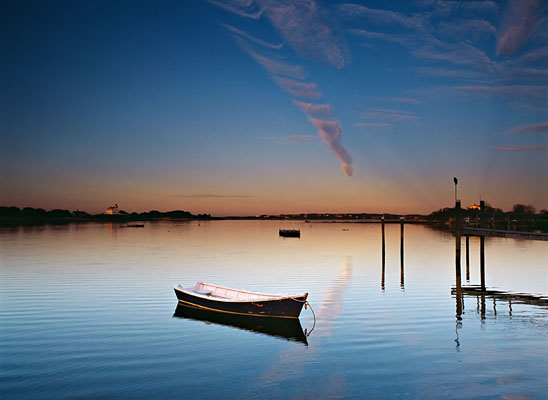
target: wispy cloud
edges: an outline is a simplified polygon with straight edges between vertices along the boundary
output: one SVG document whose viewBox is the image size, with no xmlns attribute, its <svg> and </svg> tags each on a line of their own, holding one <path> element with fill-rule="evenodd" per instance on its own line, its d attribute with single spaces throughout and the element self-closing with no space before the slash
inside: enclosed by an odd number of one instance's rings
<svg viewBox="0 0 548 400">
<path fill-rule="evenodd" d="M 461 38 L 459 39 L 488 37 L 496 34 L 496 28 L 488 21 L 484 19 L 458 19 L 451 21 L 443 21 L 439 23 L 438 29 L 441 35 L 453 38 Z"/>
<path fill-rule="evenodd" d="M 189 198 L 200 198 L 207 199 L 228 198 L 250 198 L 254 197 L 252 195 L 236 194 L 228 194 L 230 195 L 211 193 L 198 193 L 196 194 L 180 194 L 174 195 L 174 197 Z"/>
<path fill-rule="evenodd" d="M 407 16 L 397 12 L 387 10 L 370 8 L 362 5 L 346 3 L 338 6 L 338 9 L 344 17 L 354 17 L 367 18 L 374 22 L 381 24 L 395 24 L 412 29 L 422 29 L 424 24 L 423 16 L 416 14 L 412 16 Z"/>
<path fill-rule="evenodd" d="M 281 49 L 281 46 L 276 46 L 255 37 L 239 29 L 223 24 L 223 26 L 232 32 L 238 32 L 232 35 L 240 47 L 247 53 L 268 72 L 273 75 L 278 75 L 301 80 L 305 78 L 306 74 L 301 66 L 292 64 L 278 58 L 264 54 L 259 53 L 259 51 L 254 49 L 251 43 L 259 44 L 263 47 L 267 47 L 269 49 L 277 50 Z"/>
<path fill-rule="evenodd" d="M 445 43 L 442 47 L 434 46 L 427 46 L 419 48 L 413 50 L 416 57 L 430 60 L 447 62 L 459 65 L 470 65 L 476 67 L 490 68 L 492 62 L 488 56 L 481 50 L 465 42 L 460 43 Z"/>
<path fill-rule="evenodd" d="M 318 4 L 315 0 L 300 1 L 286 0 L 228 0 L 222 3 L 217 0 L 207 0 L 211 3 L 243 17 L 257 17 L 266 16 L 272 25 L 291 46 L 302 56 L 323 61 L 336 68 L 342 68 L 348 61 L 344 41 L 336 35 L 333 25 L 327 23 L 329 16 Z M 282 49 L 282 45 L 273 44 L 258 38 L 230 25 L 222 25 L 229 31 L 240 46 L 247 53 L 268 72 L 271 78 L 281 89 L 295 97 L 312 100 L 318 100 L 323 96 L 315 82 L 305 82 L 306 75 L 302 67 L 288 62 L 281 58 L 265 55 L 265 49 L 276 52 Z M 319 135 L 339 159 L 344 173 L 349 176 L 353 174 L 350 155 L 340 142 L 341 129 L 338 122 L 325 119 L 332 119 L 332 109 L 330 104 L 317 104 L 294 100 L 292 101 L 308 115 L 310 121 L 318 130 Z M 267 137 L 261 139 L 296 143 L 313 139 L 310 135 L 296 135 L 279 138 Z"/>
<path fill-rule="evenodd" d="M 460 65 L 466 65 L 477 68 L 485 69 L 491 67 L 492 62 L 488 56 L 483 51 L 468 43 L 464 42 L 450 43 L 442 42 L 428 33 L 424 32 L 408 35 L 376 32 L 360 29 L 350 29 L 349 32 L 369 42 L 380 40 L 398 44 L 407 49 L 418 59 L 423 60 L 445 62 Z"/>
<path fill-rule="evenodd" d="M 275 76 L 273 78 L 276 83 L 284 90 L 292 95 L 299 97 L 313 99 L 319 99 L 322 95 L 318 88 L 316 83 L 312 82 L 301 82 L 291 79 L 283 77 Z"/>
<path fill-rule="evenodd" d="M 522 145 L 506 147 L 495 147 L 494 149 L 498 151 L 507 152 L 521 152 L 542 151 L 548 151 L 548 144 L 540 144 L 538 145 Z"/>
<path fill-rule="evenodd" d="M 496 95 L 504 98 L 515 107 L 527 109 L 540 109 L 545 110 L 548 99 L 548 86 L 536 85 L 465 85 L 455 87 L 455 89 L 459 90 L 480 96 L 485 96 Z"/>
<path fill-rule="evenodd" d="M 333 24 L 328 23 L 329 15 L 315 0 L 300 1 L 286 0 L 206 0 L 210 3 L 242 17 L 258 19 L 265 15 L 272 25 L 293 48 L 303 57 L 322 61 L 338 69 L 342 68 L 348 61 L 348 53 L 343 37 L 336 34 Z M 247 38 L 248 40 L 257 41 Z"/>
<path fill-rule="evenodd" d="M 260 64 L 268 71 L 273 74 L 279 75 L 301 80 L 306 77 L 302 67 L 297 65 L 293 65 L 280 60 L 275 60 L 266 56 L 251 51 L 247 52 Z"/>
<path fill-rule="evenodd" d="M 428 8 L 433 8 L 433 10 L 427 12 L 431 17 L 442 18 L 447 17 L 458 12 L 466 14 L 467 13 L 478 14 L 487 14 L 492 15 L 498 13 L 498 6 L 496 2 L 492 1 L 459 1 L 451 0 L 447 1 L 439 0 L 417 0 L 416 3 Z"/>
<path fill-rule="evenodd" d="M 419 118 L 413 113 L 408 111 L 391 109 L 379 108 L 374 108 L 369 111 L 363 112 L 359 115 L 363 118 L 384 121 L 393 121 L 412 120 L 416 120 Z"/>
<path fill-rule="evenodd" d="M 389 33 L 375 32 L 371 31 L 362 29 L 350 29 L 347 31 L 365 40 L 371 41 L 378 40 L 385 41 L 398 44 L 402 46 L 410 49 L 417 45 L 416 39 L 415 41 L 412 36 L 407 35 L 387 34 Z"/>
<path fill-rule="evenodd" d="M 327 15 L 315 0 L 302 1 L 284 0 L 259 0 L 265 9 L 265 14 L 274 26 L 296 51 L 304 57 L 323 61 L 338 69 L 342 68 L 347 62 L 347 57 L 343 39 L 336 36 L 332 26 L 326 22 Z"/>
<path fill-rule="evenodd" d="M 250 34 L 230 25 L 224 24 L 220 24 L 224 27 L 237 37 L 239 37 L 264 47 L 272 49 L 277 50 L 281 49 L 283 47 L 283 43 L 277 44 L 271 43 L 255 37 Z"/>
<path fill-rule="evenodd" d="M 465 85 L 456 87 L 458 89 L 471 92 L 475 92 L 485 94 L 499 94 L 512 97 L 517 96 L 529 96 L 546 101 L 546 96 L 548 93 L 548 86 L 526 85 Z"/>
<path fill-rule="evenodd" d="M 318 129 L 319 135 L 341 162 L 340 166 L 343 172 L 348 176 L 352 176 L 353 174 L 352 160 L 350 155 L 340 142 L 340 138 L 342 131 L 338 121 L 328 121 L 309 117 L 310 122 Z"/>
<path fill-rule="evenodd" d="M 539 62 L 545 65 L 548 63 L 548 46 L 544 46 L 544 47 L 533 50 L 522 55 L 515 60 L 515 63 L 526 65 Z"/>
<path fill-rule="evenodd" d="M 503 26 L 497 38 L 497 53 L 507 57 L 510 57 L 517 53 L 539 27 L 540 21 L 539 12 L 542 6 L 542 0 L 509 0 L 508 5 L 503 20 Z"/>
<path fill-rule="evenodd" d="M 535 80 L 543 82 L 547 82 L 548 76 L 548 46 L 534 49 L 516 58 L 505 60 L 497 65 L 498 71 L 498 75 L 501 80 L 515 82 L 521 80 L 526 80 L 528 81 Z"/>
<path fill-rule="evenodd" d="M 383 122 L 366 122 L 362 121 L 360 122 L 356 122 L 353 126 L 366 128 L 373 127 L 389 127 L 393 125 L 391 123 Z"/>
<path fill-rule="evenodd" d="M 210 0 L 205 0 L 210 3 L 230 12 L 242 17 L 254 19 L 259 19 L 264 11 L 264 8 L 258 8 L 253 0 L 232 0 L 228 1 Z"/>
<path fill-rule="evenodd" d="M 482 74 L 481 72 L 469 70 L 438 67 L 420 67 L 416 69 L 417 72 L 422 74 L 429 75 L 444 77 L 461 78 L 467 79 L 472 78 L 479 78 Z"/>
<path fill-rule="evenodd" d="M 548 78 L 548 46 L 545 45 L 548 35 L 542 27 L 548 26 L 548 21 L 545 12 L 548 7 L 546 0 L 506 0 L 501 24 L 497 23 L 500 18 L 499 3 L 490 0 L 465 1 L 417 0 L 413 3 L 425 8 L 423 12 L 413 14 L 373 8 L 358 4 L 342 4 L 335 7 L 342 16 L 362 25 L 346 31 L 363 40 L 363 46 L 374 48 L 376 42 L 385 42 L 399 45 L 408 50 L 421 65 L 413 68 L 419 74 L 450 78 L 455 81 L 465 83 L 458 89 L 480 96 L 488 94 L 504 97 L 512 107 L 536 110 L 545 107 L 548 101 L 546 82 Z M 494 36 L 496 40 L 496 54 L 506 56 L 505 60 L 490 57 L 492 50 L 484 47 Z M 531 51 L 517 58 L 513 57 L 526 47 Z M 537 46 L 527 46 L 533 38 Z"/>
<path fill-rule="evenodd" d="M 490 14 L 498 12 L 498 6 L 496 2 L 488 0 L 484 1 L 463 1 L 459 3 L 459 8 L 476 13 L 485 13 Z"/>
<path fill-rule="evenodd" d="M 548 69 L 544 68 L 537 68 L 515 67 L 511 67 L 500 71 L 500 79 L 504 81 L 510 81 L 514 82 L 518 80 L 525 81 L 535 81 L 542 80 L 546 81 L 548 77 Z"/>
<path fill-rule="evenodd" d="M 413 104 L 421 104 L 423 103 L 419 100 L 415 98 L 403 97 L 393 97 L 391 98 L 386 98 L 387 101 L 391 101 L 395 102 Z"/>
<path fill-rule="evenodd" d="M 330 118 L 332 115 L 332 108 L 330 104 L 318 104 L 301 102 L 296 100 L 293 100 L 294 103 L 306 113 L 312 116 L 316 116 L 326 118 Z"/>
<path fill-rule="evenodd" d="M 509 131 L 509 133 L 514 134 L 548 134 L 548 122 L 541 122 L 543 123 L 538 123 L 520 126 L 514 128 Z"/>
<path fill-rule="evenodd" d="M 397 103 L 416 104 L 423 104 L 421 103 L 423 102 L 418 99 L 409 97 L 402 97 L 370 96 L 365 96 L 365 98 L 371 99 L 376 101 L 387 102 Z"/>
<path fill-rule="evenodd" d="M 280 137 L 270 136 L 261 137 L 258 139 L 266 140 L 279 143 L 299 143 L 312 141 L 319 140 L 319 137 L 315 135 L 290 135 L 288 136 L 278 136 Z"/>
</svg>

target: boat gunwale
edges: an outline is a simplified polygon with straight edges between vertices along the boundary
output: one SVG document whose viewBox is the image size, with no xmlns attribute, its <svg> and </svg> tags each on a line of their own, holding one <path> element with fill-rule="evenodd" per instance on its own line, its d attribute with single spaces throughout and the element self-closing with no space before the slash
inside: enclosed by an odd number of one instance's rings
<svg viewBox="0 0 548 400">
<path fill-rule="evenodd" d="M 304 303 L 308 297 L 308 293 L 300 294 L 274 294 L 250 291 L 243 289 L 237 289 L 209 283 L 201 281 L 198 281 L 196 285 L 191 288 L 184 288 L 180 285 L 174 286 L 174 290 L 182 292 L 192 296 L 197 297 L 211 301 L 217 301 L 233 303 L 258 303 L 268 301 L 292 300 Z M 226 298 L 202 294 L 191 290 L 199 284 L 202 284 L 212 286 L 218 288 L 237 291 L 243 293 L 252 294 L 254 295 L 267 296 L 263 299 L 242 299 Z M 299 298 L 305 298 L 302 300 Z"/>
</svg>

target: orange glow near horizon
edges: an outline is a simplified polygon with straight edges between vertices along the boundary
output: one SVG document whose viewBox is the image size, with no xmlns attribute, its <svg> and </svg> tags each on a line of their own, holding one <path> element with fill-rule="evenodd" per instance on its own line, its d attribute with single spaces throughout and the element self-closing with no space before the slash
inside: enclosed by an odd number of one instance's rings
<svg viewBox="0 0 548 400">
<path fill-rule="evenodd" d="M 341 178 L 338 171 L 328 171 L 319 175 L 308 175 L 310 171 L 297 171 L 287 176 L 273 172 L 267 173 L 251 172 L 235 176 L 225 173 L 217 174 L 214 179 L 209 179 L 207 174 L 172 174 L 141 176 L 136 173 L 128 177 L 114 174 L 109 177 L 88 176 L 84 179 L 76 179 L 68 175 L 43 178 L 35 185 L 29 185 L 20 180 L 11 180 L 2 194 L 1 205 L 9 206 L 42 208 L 48 210 L 55 209 L 82 210 L 93 214 L 104 213 L 107 207 L 117 203 L 120 209 L 129 212 L 184 210 L 196 214 L 210 214 L 214 216 L 243 216 L 312 213 L 372 213 L 427 214 L 445 207 L 454 207 L 453 183 L 451 179 L 430 179 L 404 175 L 398 178 L 383 176 L 366 176 L 357 172 L 355 176 Z M 548 207 L 544 193 L 534 193 L 527 190 L 531 183 L 525 177 L 512 186 L 495 182 L 486 188 L 479 179 L 468 182 L 462 178 L 459 196 L 464 204 L 476 204 L 479 192 L 493 206 L 509 211 L 515 203 L 531 204 L 538 210 Z"/>
</svg>

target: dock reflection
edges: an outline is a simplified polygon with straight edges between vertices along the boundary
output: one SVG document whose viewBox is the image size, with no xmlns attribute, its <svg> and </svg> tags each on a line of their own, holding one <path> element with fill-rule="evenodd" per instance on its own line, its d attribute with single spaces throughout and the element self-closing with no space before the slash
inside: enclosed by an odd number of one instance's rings
<svg viewBox="0 0 548 400">
<path fill-rule="evenodd" d="M 477 310 L 481 313 L 482 319 L 485 317 L 486 299 L 491 299 L 493 303 L 493 307 L 494 315 L 497 315 L 496 307 L 497 301 L 501 302 L 508 302 L 509 315 L 512 315 L 512 304 L 524 304 L 544 307 L 548 307 L 548 297 L 526 293 L 507 292 L 496 290 L 482 290 L 480 286 L 476 285 L 474 286 L 463 286 L 461 289 L 462 297 L 477 298 Z M 456 296 L 456 288 L 452 287 L 451 294 Z M 458 302 L 458 297 L 456 299 Z"/>
<path fill-rule="evenodd" d="M 239 315 L 225 314 L 217 312 L 179 304 L 174 312 L 173 317 L 199 321 L 203 321 L 207 324 L 212 323 L 231 327 L 280 338 L 286 339 L 290 341 L 299 342 L 308 345 L 307 338 L 298 319 L 280 318 L 269 318 Z"/>
</svg>

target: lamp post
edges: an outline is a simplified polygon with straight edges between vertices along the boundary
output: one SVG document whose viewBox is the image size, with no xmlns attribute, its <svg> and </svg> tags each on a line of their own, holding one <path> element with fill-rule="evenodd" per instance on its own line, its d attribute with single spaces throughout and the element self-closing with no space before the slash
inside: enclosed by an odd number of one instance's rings
<svg viewBox="0 0 548 400">
<path fill-rule="evenodd" d="M 457 177 L 454 177 L 453 179 L 455 186 L 455 202 L 457 202 L 457 187 L 458 181 Z"/>
</svg>

